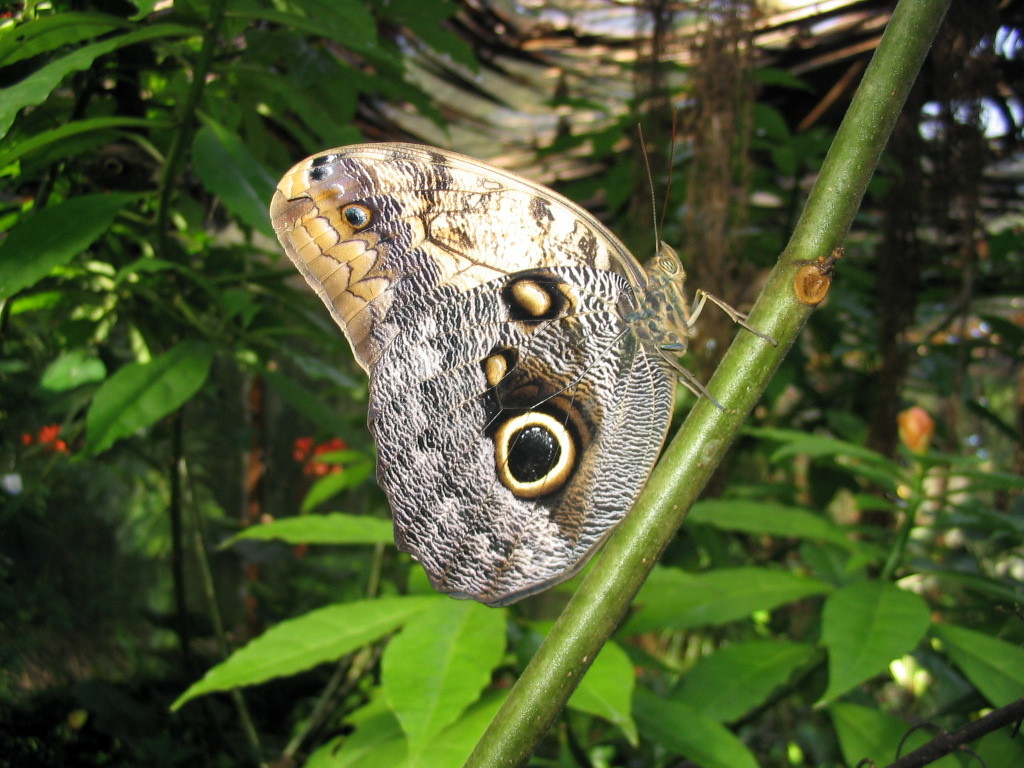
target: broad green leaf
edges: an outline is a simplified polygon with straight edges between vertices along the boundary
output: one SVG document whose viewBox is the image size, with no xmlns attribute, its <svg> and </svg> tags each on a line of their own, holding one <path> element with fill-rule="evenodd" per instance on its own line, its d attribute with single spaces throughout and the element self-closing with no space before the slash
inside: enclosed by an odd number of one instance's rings
<svg viewBox="0 0 1024 768">
<path fill-rule="evenodd" d="M 701 659 L 687 672 L 679 684 L 668 696 L 671 700 L 688 705 L 716 722 L 730 722 L 738 719 L 765 702 L 771 693 L 786 682 L 794 671 L 814 659 L 820 652 L 812 646 L 781 640 L 753 640 L 724 647 Z"/>
<path fill-rule="evenodd" d="M 247 225 L 272 238 L 274 233 L 268 217 L 268 206 L 276 185 L 276 180 L 242 141 L 239 136 L 213 120 L 206 119 L 205 124 L 196 134 L 193 146 L 193 160 L 196 172 L 206 189 L 219 197 L 226 207 Z"/>
<path fill-rule="evenodd" d="M 610 641 L 601 650 L 568 701 L 568 706 L 611 722 L 621 729 L 631 744 L 636 745 L 638 741 L 636 726 L 631 715 L 633 691 L 635 686 L 635 674 L 634 665 L 620 646 Z"/>
<path fill-rule="evenodd" d="M 643 689 L 638 689 L 635 696 L 633 713 L 641 734 L 659 744 L 671 753 L 683 756 L 702 768 L 760 768 L 753 755 L 733 733 L 719 723 L 707 717 L 699 710 L 682 703 L 659 698 Z"/>
<path fill-rule="evenodd" d="M 0 66 L 8 66 L 16 62 L 53 51 L 64 46 L 92 39 L 118 28 L 131 28 L 131 24 L 123 19 L 108 14 L 66 11 L 50 16 L 44 16 L 0 30 Z"/>
<path fill-rule="evenodd" d="M 974 751 L 984 763 L 985 768 L 1019 768 L 1024 765 L 1024 741 L 1018 735 L 1014 736 L 1016 729 L 1014 725 L 988 734 L 975 744 L 970 745 Z"/>
<path fill-rule="evenodd" d="M 375 768 L 407 768 L 407 742 L 397 719 L 388 707 L 384 696 L 374 695 L 370 703 L 352 713 L 346 720 L 356 727 L 353 733 L 333 739 L 315 751 L 304 764 L 303 768 L 363 768 L 371 765 Z"/>
<path fill-rule="evenodd" d="M 462 768 L 506 697 L 508 691 L 486 691 L 481 700 L 468 708 L 456 722 L 437 735 L 423 750 L 418 757 L 418 762 L 410 761 L 410 768 Z"/>
<path fill-rule="evenodd" d="M 83 385 L 102 381 L 106 376 L 106 368 L 101 359 L 85 349 L 73 349 L 62 355 L 49 364 L 43 373 L 40 382 L 40 388 L 45 391 L 55 393 L 67 391 Z"/>
<path fill-rule="evenodd" d="M 828 649 L 829 683 L 821 702 L 831 701 L 865 680 L 883 671 L 891 661 L 912 651 L 928 630 L 930 619 L 929 607 L 921 597 L 885 582 L 865 581 L 841 588 L 827 598 L 822 615 L 822 643 Z"/>
<path fill-rule="evenodd" d="M 67 138 L 91 132 L 144 127 L 150 130 L 160 127 L 168 127 L 170 123 L 156 120 L 152 118 L 144 118 L 104 116 L 70 122 L 50 130 L 35 134 L 13 145 L 0 149 L 0 168 L 4 167 L 25 155 Z"/>
<path fill-rule="evenodd" d="M 64 56 L 50 62 L 15 84 L 0 90 L 0 138 L 6 135 L 19 111 L 25 107 L 41 104 L 67 75 L 73 72 L 89 69 L 97 58 L 119 48 L 151 40 L 163 38 L 197 35 L 198 30 L 175 24 L 155 24 L 79 48 Z"/>
<path fill-rule="evenodd" d="M 137 196 L 128 194 L 97 194 L 79 196 L 33 212 L 11 230 L 0 244 L 0 298 L 6 298 L 34 284 L 87 249 L 108 230 L 118 212 Z"/>
<path fill-rule="evenodd" d="M 832 588 L 829 584 L 789 572 L 755 567 L 717 570 L 701 574 L 691 574 L 678 569 L 657 567 L 636 597 L 637 612 L 628 620 L 623 631 L 628 634 L 637 634 L 658 629 L 684 629 L 697 626 L 722 624 L 748 617 L 756 611 L 767 610 L 807 597 L 830 592 Z"/>
<path fill-rule="evenodd" d="M 321 515 L 306 515 L 284 518 L 265 524 L 252 526 L 232 537 L 221 546 L 228 546 L 240 540 L 281 540 L 290 544 L 317 544 L 340 545 L 363 544 L 393 544 L 392 523 L 387 520 L 361 515 L 334 513 Z"/>
<path fill-rule="evenodd" d="M 927 732 L 920 730 L 910 733 L 913 727 L 911 723 L 864 706 L 845 703 L 833 703 L 828 707 L 847 766 L 868 765 L 884 766 L 924 744 L 931 738 Z M 929 765 L 938 768 L 962 768 L 954 756 L 947 756 Z M 899 744 L 905 739 L 901 750 Z"/>
<path fill-rule="evenodd" d="M 294 674 L 337 659 L 390 633 L 430 607 L 447 602 L 449 598 L 431 597 L 392 597 L 331 605 L 278 624 L 236 651 L 226 660 L 208 671 L 203 678 L 192 685 L 174 703 L 171 708 L 176 710 L 188 701 L 200 695 L 261 683 L 274 678 Z"/>
<path fill-rule="evenodd" d="M 442 730 L 456 720 L 490 682 L 492 673 L 503 657 L 506 643 L 505 611 L 486 607 L 476 602 L 443 599 L 433 610 L 417 615 L 388 646 L 382 658 L 382 684 L 392 709 L 401 723 L 410 743 L 410 763 L 418 763 L 425 746 Z"/>
<path fill-rule="evenodd" d="M 743 499 L 721 500 L 703 501 L 696 503 L 687 519 L 688 524 L 703 524 L 712 526 L 721 530 L 738 531 L 745 533 L 804 538 L 827 541 L 849 548 L 850 543 L 842 529 L 823 516 L 800 508 L 772 502 L 761 502 Z"/>
<path fill-rule="evenodd" d="M 972 684 L 996 707 L 1005 706 L 1024 696 L 1024 649 L 983 633 L 947 624 L 937 624 L 932 627 L 932 633 L 945 643 L 945 651 Z"/>
<path fill-rule="evenodd" d="M 87 415 L 87 449 L 94 455 L 101 453 L 117 441 L 155 423 L 181 406 L 200 390 L 207 380 L 213 357 L 213 350 L 206 342 L 192 340 L 180 343 L 167 352 L 146 363 L 133 363 L 123 366 L 101 385 L 95 395 Z"/>
</svg>

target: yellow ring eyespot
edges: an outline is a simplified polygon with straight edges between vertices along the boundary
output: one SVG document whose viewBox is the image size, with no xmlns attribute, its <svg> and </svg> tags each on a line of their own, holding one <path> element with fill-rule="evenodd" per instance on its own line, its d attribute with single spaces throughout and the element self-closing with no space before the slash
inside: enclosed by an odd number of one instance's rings
<svg viewBox="0 0 1024 768">
<path fill-rule="evenodd" d="M 576 448 L 574 439 L 564 423 L 543 412 L 533 411 L 513 416 L 500 425 L 494 435 L 496 465 L 499 479 L 518 498 L 535 498 L 560 490 L 570 478 L 576 462 Z"/>
<path fill-rule="evenodd" d="M 362 230 L 372 222 L 373 216 L 373 211 L 366 205 L 359 203 L 350 203 L 341 208 L 341 215 L 344 220 L 348 224 L 356 231 Z"/>
</svg>

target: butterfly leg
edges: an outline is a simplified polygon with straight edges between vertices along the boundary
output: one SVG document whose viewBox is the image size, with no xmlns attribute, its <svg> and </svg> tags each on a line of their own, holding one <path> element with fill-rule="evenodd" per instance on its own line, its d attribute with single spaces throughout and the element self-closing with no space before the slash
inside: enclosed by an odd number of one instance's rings
<svg viewBox="0 0 1024 768">
<path fill-rule="evenodd" d="M 750 332 L 768 342 L 773 346 L 779 345 L 776 340 L 747 323 L 748 316 L 717 297 L 702 289 L 697 289 L 694 295 L 694 302 L 690 316 L 690 326 L 693 326 L 704 307 L 706 302 L 709 301 L 717 306 L 734 322 Z"/>
</svg>

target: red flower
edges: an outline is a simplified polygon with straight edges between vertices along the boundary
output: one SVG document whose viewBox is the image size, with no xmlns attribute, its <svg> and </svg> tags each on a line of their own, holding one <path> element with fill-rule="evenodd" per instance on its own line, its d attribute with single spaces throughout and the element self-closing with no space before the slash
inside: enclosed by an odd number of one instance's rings
<svg viewBox="0 0 1024 768">
<path fill-rule="evenodd" d="M 69 449 L 65 440 L 59 438 L 61 429 L 60 425 L 52 424 L 40 428 L 35 436 L 29 433 L 23 433 L 21 436 L 21 444 L 27 446 L 36 443 L 42 446 L 49 452 L 68 453 Z"/>
<path fill-rule="evenodd" d="M 312 437 L 300 437 L 295 440 L 293 451 L 293 457 L 298 462 L 305 462 L 311 456 L 314 445 L 314 441 Z"/>
<path fill-rule="evenodd" d="M 342 471 L 342 467 L 336 464 L 327 463 L 319 461 L 315 458 L 325 453 L 340 451 L 347 449 L 347 444 L 341 438 L 333 438 L 314 446 L 313 437 L 304 437 L 296 439 L 293 454 L 296 461 L 304 463 L 303 474 L 320 477 Z"/>
</svg>

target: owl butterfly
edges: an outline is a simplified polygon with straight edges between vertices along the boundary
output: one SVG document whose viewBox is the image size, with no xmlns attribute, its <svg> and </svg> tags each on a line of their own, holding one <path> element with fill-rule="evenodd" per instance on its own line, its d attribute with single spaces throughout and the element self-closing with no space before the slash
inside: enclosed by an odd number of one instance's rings
<svg viewBox="0 0 1024 768">
<path fill-rule="evenodd" d="M 693 320 L 683 292 L 684 273 L 674 252 L 665 245 L 645 270 L 614 235 L 582 208 L 550 190 L 508 172 L 452 152 L 410 144 L 384 143 L 342 147 L 317 154 L 295 165 L 280 181 L 271 206 L 272 223 L 286 253 L 329 309 L 370 378 L 369 425 L 378 447 L 377 479 L 392 504 L 397 547 L 419 560 L 437 590 L 492 605 L 505 605 L 571 577 L 634 504 L 660 451 L 670 419 L 677 377 L 702 390 L 677 363 Z"/>
</svg>

